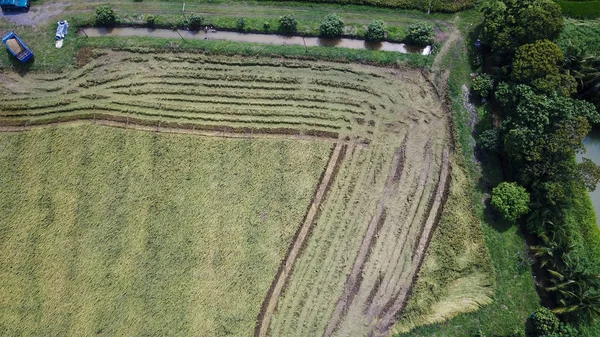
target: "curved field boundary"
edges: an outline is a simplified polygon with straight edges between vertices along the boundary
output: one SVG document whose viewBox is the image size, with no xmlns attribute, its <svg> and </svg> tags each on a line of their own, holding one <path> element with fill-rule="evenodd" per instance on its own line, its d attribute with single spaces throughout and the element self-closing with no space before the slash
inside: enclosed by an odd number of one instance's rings
<svg viewBox="0 0 600 337">
<path fill-rule="evenodd" d="M 59 126 L 70 126 L 91 124 L 144 131 L 178 134 L 186 134 L 227 138 L 285 138 L 299 140 L 322 140 L 336 142 L 343 144 L 347 142 L 337 139 L 337 135 L 306 131 L 302 133 L 294 129 L 250 129 L 244 130 L 232 128 L 216 128 L 209 126 L 193 124 L 188 126 L 169 126 L 169 123 L 158 123 L 154 125 L 145 124 L 131 119 L 125 122 L 108 118 L 106 119 L 92 119 L 83 118 L 79 119 L 58 121 L 50 121 L 46 123 L 21 125 L 4 125 L 0 120 L 0 132 L 18 132 L 49 128 Z"/>
<path fill-rule="evenodd" d="M 286 255 L 286 257 L 282 263 L 262 306 L 255 332 L 255 337 L 266 337 L 271 319 L 276 308 L 278 300 L 287 281 L 293 269 L 295 261 L 300 253 L 305 242 L 308 237 L 319 212 L 320 205 L 336 175 L 340 164 L 346 152 L 347 146 L 340 143 L 337 143 L 333 151 L 327 167 L 321 180 L 303 223 L 299 229 Z"/>
</svg>

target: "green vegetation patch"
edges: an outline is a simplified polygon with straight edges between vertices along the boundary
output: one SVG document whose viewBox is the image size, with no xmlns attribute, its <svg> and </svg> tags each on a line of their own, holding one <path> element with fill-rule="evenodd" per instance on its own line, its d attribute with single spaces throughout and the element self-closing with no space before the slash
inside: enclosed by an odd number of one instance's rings
<svg viewBox="0 0 600 337">
<path fill-rule="evenodd" d="M 557 0 L 557 2 L 560 6 L 565 16 L 582 19 L 592 19 L 600 17 L 600 1 L 571 1 Z"/>
<path fill-rule="evenodd" d="M 424 11 L 441 12 L 456 12 L 473 6 L 475 1 L 469 0 L 306 0 L 303 2 L 321 2 L 328 3 L 347 4 L 368 5 L 382 7 L 387 7 L 409 9 L 415 9 Z M 284 2 L 289 0 L 280 0 Z"/>
<path fill-rule="evenodd" d="M 182 135 L 172 135 L 89 125 L 0 134 L 0 264 L 0 334 L 5 336 L 26 335 L 74 335 L 251 336 L 263 300 L 295 232 L 302 220 L 331 150 L 331 143 L 269 139 L 240 140 Z"/>
<path fill-rule="evenodd" d="M 600 54 L 600 39 L 598 38 L 600 35 L 600 20 L 587 20 L 585 21 L 581 20 L 565 19 L 565 26 L 558 38 L 557 43 L 564 52 L 568 44 L 571 43 L 576 46 L 583 49 L 590 54 Z M 598 6 L 600 9 L 600 4 Z"/>
</svg>

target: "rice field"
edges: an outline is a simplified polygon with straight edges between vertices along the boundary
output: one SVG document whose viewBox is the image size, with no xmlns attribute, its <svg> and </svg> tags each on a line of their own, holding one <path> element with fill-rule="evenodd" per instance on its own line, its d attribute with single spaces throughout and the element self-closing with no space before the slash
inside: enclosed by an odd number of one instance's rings
<svg viewBox="0 0 600 337">
<path fill-rule="evenodd" d="M 75 336 L 108 335 L 135 336 L 247 336 L 253 333 L 257 314 L 272 280 L 311 198 L 331 151 L 331 143 L 269 139 L 224 139 L 186 135 L 169 135 L 94 125 L 55 127 L 18 133 L 0 133 L 0 243 L 0 336 L 30 335 Z"/>
<path fill-rule="evenodd" d="M 161 52 L 139 48 L 119 51 L 89 50 L 89 61 L 70 73 L 1 74 L 0 131 L 2 163 L 9 172 L 0 183 L 5 202 L 0 211 L 14 219 L 2 228 L 4 241 L 14 243 L 0 279 L 22 276 L 40 294 L 30 306 L 19 304 L 32 299 L 9 288 L 15 295 L 3 300 L 13 310 L 0 318 L 0 329 L 44 331 L 43 318 L 62 322 L 57 334 L 71 334 L 83 325 L 89 333 L 224 336 L 388 336 L 405 307 L 448 195 L 451 183 L 453 143 L 450 119 L 436 90 L 418 70 L 292 60 Z M 62 273 L 64 284 L 81 294 L 71 299 L 87 310 L 78 310 L 68 305 L 56 317 L 53 310 L 71 290 L 56 294 L 39 286 L 53 284 L 51 273 Z M 81 249 L 89 255 L 87 262 L 72 258 Z M 50 228 L 61 229 L 56 239 Z M 30 256 L 26 263 L 14 256 Z M 140 241 L 130 244 L 130 233 Z"/>
</svg>

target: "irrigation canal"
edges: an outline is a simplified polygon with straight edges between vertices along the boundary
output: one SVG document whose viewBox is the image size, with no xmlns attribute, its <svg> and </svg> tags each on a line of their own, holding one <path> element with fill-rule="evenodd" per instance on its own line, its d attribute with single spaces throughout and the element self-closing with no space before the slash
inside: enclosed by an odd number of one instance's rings
<svg viewBox="0 0 600 337">
<path fill-rule="evenodd" d="M 400 43 L 386 42 L 369 42 L 357 39 L 341 38 L 333 39 L 314 37 L 291 36 L 272 34 L 243 33 L 227 31 L 197 31 L 127 27 L 119 28 L 89 27 L 91 28 L 81 28 L 78 34 L 90 37 L 113 36 L 134 37 L 132 36 L 145 37 L 176 38 L 191 39 L 225 40 L 236 42 L 245 42 L 278 45 L 297 45 L 309 47 L 319 46 L 336 47 L 340 47 L 354 49 L 363 49 L 389 51 L 404 53 L 412 53 L 426 55 L 431 54 L 431 46 L 422 47 Z"/>
<path fill-rule="evenodd" d="M 586 152 L 583 154 L 577 154 L 577 161 L 581 163 L 581 158 L 584 157 L 591 159 L 595 163 L 600 165 L 600 128 L 595 128 L 590 131 L 587 137 L 583 141 Z M 589 192 L 595 212 L 596 211 L 597 223 L 600 228 L 600 184 L 598 184 L 595 191 Z"/>
</svg>

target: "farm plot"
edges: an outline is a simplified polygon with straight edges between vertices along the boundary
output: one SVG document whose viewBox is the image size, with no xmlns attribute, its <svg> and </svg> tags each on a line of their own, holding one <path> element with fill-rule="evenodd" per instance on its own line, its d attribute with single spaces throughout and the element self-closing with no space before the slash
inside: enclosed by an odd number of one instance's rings
<svg viewBox="0 0 600 337">
<path fill-rule="evenodd" d="M 316 202 L 307 208 L 308 200 L 298 201 L 305 216 L 284 222 L 296 233 L 293 242 L 281 240 L 281 234 L 272 232 L 273 240 L 287 246 L 287 254 L 273 254 L 269 263 L 279 259 L 279 270 L 269 269 L 270 287 L 261 282 L 262 307 L 254 302 L 243 306 L 238 303 L 244 296 L 235 292 L 213 306 L 241 309 L 234 314 L 224 311 L 217 319 L 219 330 L 213 325 L 203 328 L 205 318 L 196 316 L 190 330 L 200 334 L 248 336 L 249 317 L 253 317 L 255 336 L 387 336 L 404 308 L 444 204 L 450 182 L 452 143 L 450 123 L 439 97 L 420 72 L 358 65 L 262 58 L 230 57 L 183 53 L 156 53 L 150 49 L 123 51 L 93 50 L 94 59 L 71 74 L 30 74 L 24 77 L 3 73 L 0 91 L 7 98 L 0 103 L 0 131 L 55 132 L 56 125 L 102 124 L 122 128 L 223 137 L 257 138 L 280 142 L 287 138 L 320 145 L 313 149 L 321 170 L 326 166 L 319 189 L 309 178 L 301 182 L 312 187 Z M 210 294 L 197 291 L 198 301 L 187 308 L 193 313 L 199 303 L 212 303 Z M 255 270 L 265 268 L 258 259 L 235 265 Z M 231 273 L 240 272 L 220 260 L 211 259 L 213 264 Z M 207 242 L 205 246 L 210 255 L 222 249 Z M 303 172 L 302 164 L 289 172 Z M 186 284 L 196 284 L 198 279 L 188 278 Z M 324 151 L 331 161 L 325 166 Z M 244 207 L 232 211 L 245 214 Z M 278 144 L 260 143 L 269 148 Z M 142 319 L 133 312 L 132 319 Z"/>
<path fill-rule="evenodd" d="M 223 139 L 181 135 L 167 135 L 101 126 L 83 125 L 15 133 L 0 133 L 0 215 L 0 334 L 4 336 L 33 335 L 210 336 L 247 336 L 253 333 L 257 313 L 297 228 L 303 217 L 331 151 L 331 143 L 265 139 Z"/>
</svg>

